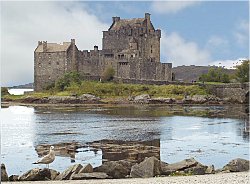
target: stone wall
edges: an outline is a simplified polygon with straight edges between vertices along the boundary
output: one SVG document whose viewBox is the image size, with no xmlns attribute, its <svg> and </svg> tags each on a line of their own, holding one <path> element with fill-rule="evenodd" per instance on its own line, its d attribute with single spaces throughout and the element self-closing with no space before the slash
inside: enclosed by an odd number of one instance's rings
<svg viewBox="0 0 250 184">
<path fill-rule="evenodd" d="M 213 85 L 206 85 L 206 87 L 210 93 L 215 95 L 220 98 L 225 99 L 230 99 L 234 101 L 237 101 L 243 103 L 249 103 L 249 83 L 239 84 L 241 83 L 234 83 L 236 84 L 231 84 Z"/>
<path fill-rule="evenodd" d="M 33 56 L 35 57 L 34 68 L 34 84 L 35 91 L 40 91 L 44 89 L 48 86 L 52 84 L 56 80 L 63 75 L 67 69 L 67 52 L 58 52 L 50 53 L 38 52 Z"/>
</svg>

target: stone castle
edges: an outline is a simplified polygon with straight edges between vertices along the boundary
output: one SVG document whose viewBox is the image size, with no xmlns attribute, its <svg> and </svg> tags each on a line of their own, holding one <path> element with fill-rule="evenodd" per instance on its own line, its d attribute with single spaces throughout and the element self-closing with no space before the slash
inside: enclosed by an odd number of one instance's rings
<svg viewBox="0 0 250 184">
<path fill-rule="evenodd" d="M 103 31 L 102 50 L 98 50 L 98 46 L 94 46 L 94 50 L 79 50 L 76 45 L 74 39 L 71 39 L 71 42 L 63 42 L 63 44 L 49 43 L 46 41 L 39 41 L 37 47 L 34 52 L 34 83 L 35 91 L 40 91 L 53 83 L 67 72 L 77 71 L 83 76 L 93 80 L 99 80 L 106 69 L 112 67 L 115 72 L 114 79 L 132 81 L 172 81 L 172 63 L 160 63 L 160 46 L 161 30 L 155 29 L 150 19 L 150 13 L 145 13 L 145 18 L 124 19 L 120 19 L 120 17 L 113 17 L 113 22 L 108 31 Z"/>
</svg>

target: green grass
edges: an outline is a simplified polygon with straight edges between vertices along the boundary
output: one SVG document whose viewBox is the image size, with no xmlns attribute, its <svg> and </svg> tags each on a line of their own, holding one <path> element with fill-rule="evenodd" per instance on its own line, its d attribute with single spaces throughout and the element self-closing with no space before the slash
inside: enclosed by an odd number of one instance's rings
<svg viewBox="0 0 250 184">
<path fill-rule="evenodd" d="M 68 95 L 73 94 L 81 95 L 82 94 L 89 93 L 97 96 L 104 97 L 123 97 L 134 96 L 144 94 L 149 94 L 150 96 L 157 97 L 162 97 L 181 98 L 186 94 L 191 95 L 198 94 L 203 95 L 207 94 L 205 89 L 199 86 L 195 85 L 188 86 L 176 85 L 148 85 L 132 84 L 128 84 L 109 82 L 105 83 L 90 81 L 82 81 L 81 85 L 80 86 L 75 84 L 73 84 L 68 87 L 67 87 L 65 91 L 59 93 L 59 94 L 63 93 Z"/>
<path fill-rule="evenodd" d="M 104 98 L 113 98 L 122 97 L 135 96 L 143 94 L 148 94 L 152 97 L 161 97 L 181 99 L 186 95 L 196 95 L 194 94 L 203 95 L 208 94 L 204 88 L 197 85 L 184 86 L 182 85 L 150 85 L 132 84 L 128 84 L 109 82 L 104 83 L 96 81 L 81 81 L 81 85 L 73 83 L 63 91 L 59 91 L 54 88 L 40 93 L 34 93 L 20 96 L 8 95 L 4 96 L 7 98 L 14 99 L 12 100 L 24 98 L 28 96 L 40 98 L 54 95 L 61 96 L 69 96 L 75 94 L 79 96 L 80 95 L 88 93 Z"/>
</svg>

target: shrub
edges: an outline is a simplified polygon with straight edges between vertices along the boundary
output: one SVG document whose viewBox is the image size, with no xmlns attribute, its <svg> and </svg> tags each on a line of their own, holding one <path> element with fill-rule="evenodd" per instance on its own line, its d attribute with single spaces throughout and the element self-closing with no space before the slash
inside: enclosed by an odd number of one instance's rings
<svg viewBox="0 0 250 184">
<path fill-rule="evenodd" d="M 114 77 L 115 73 L 115 70 L 111 67 L 109 67 L 105 69 L 104 73 L 103 73 L 101 78 L 103 82 L 104 81 L 112 81 Z"/>
<path fill-rule="evenodd" d="M 75 84 L 79 85 L 81 84 L 80 75 L 79 73 L 75 72 L 69 72 L 71 73 L 66 73 L 63 77 L 56 81 L 55 86 L 55 88 L 59 90 L 59 91 L 63 91 L 64 90 L 72 84 L 74 83 Z"/>
</svg>

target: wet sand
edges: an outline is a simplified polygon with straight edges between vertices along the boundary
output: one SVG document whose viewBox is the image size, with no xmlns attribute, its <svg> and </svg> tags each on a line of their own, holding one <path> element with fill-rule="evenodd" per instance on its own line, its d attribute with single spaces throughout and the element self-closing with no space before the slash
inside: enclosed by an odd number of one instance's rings
<svg viewBox="0 0 250 184">
<path fill-rule="evenodd" d="M 116 179 L 94 180 L 78 180 L 56 181 L 41 181 L 33 182 L 35 181 L 27 182 L 8 182 L 8 184 L 29 184 L 33 183 L 38 184 L 45 184 L 49 183 L 54 184 L 174 184 L 212 184 L 210 183 L 217 184 L 246 184 L 250 183 L 250 173 L 248 172 L 241 172 L 239 173 L 224 173 L 208 175 L 185 176 L 165 177 L 148 178 L 144 179 Z"/>
</svg>

